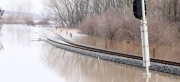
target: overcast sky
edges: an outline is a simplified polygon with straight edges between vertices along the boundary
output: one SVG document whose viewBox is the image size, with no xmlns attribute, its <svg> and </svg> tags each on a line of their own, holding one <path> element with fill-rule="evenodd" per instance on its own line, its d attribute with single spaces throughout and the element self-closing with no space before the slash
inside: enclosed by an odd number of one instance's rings
<svg viewBox="0 0 180 82">
<path fill-rule="evenodd" d="M 11 10 L 12 6 L 12 4 L 18 4 L 16 3 L 20 4 L 24 4 L 22 3 L 26 0 L 0 0 L 0 5 L 1 9 L 6 10 Z M 44 0 L 28 0 L 32 3 L 32 7 L 33 7 L 31 11 L 31 13 L 33 13 L 40 14 L 42 11 L 43 7 L 42 2 Z"/>
</svg>

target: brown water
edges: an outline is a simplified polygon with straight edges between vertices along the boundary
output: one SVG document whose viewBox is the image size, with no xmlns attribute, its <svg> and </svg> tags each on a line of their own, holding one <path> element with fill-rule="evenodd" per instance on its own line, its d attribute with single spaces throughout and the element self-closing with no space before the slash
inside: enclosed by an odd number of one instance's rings
<svg viewBox="0 0 180 82">
<path fill-rule="evenodd" d="M 121 42 L 117 41 L 110 41 L 102 39 L 102 38 L 90 36 L 73 36 L 72 38 L 68 37 L 66 38 L 73 40 L 73 41 L 78 43 L 92 46 L 105 49 L 118 51 L 119 52 L 123 52 L 132 54 L 142 56 L 142 52 L 141 49 L 142 51 L 141 45 L 137 45 L 130 42 L 124 41 Z M 150 44 L 150 57 L 153 58 L 161 59 L 166 60 L 180 62 L 180 47 L 175 47 L 160 45 Z"/>
<path fill-rule="evenodd" d="M 48 44 L 44 42 L 32 41 L 31 42 L 32 39 L 41 37 L 45 34 L 48 35 L 52 35 L 52 33 L 44 29 L 37 27 L 39 28 L 33 27 L 25 27 L 17 25 L 15 26 L 7 26 L 5 25 L 2 30 L 3 37 L 2 35 L 0 38 L 2 39 L 2 43 L 4 47 L 4 49 L 0 51 L 0 82 L 176 82 L 180 82 L 180 77 L 151 71 L 152 75 L 151 79 L 147 79 L 147 81 L 143 77 L 143 73 L 146 71 L 142 69 L 129 66 L 106 61 L 93 58 L 78 54 L 59 49 Z"/>
<path fill-rule="evenodd" d="M 159 73 L 151 71 L 152 75 L 151 79 L 149 79 L 143 78 L 143 73 L 146 71 L 142 69 L 129 66 L 106 61 L 93 58 L 70 52 L 53 47 L 49 45 L 46 45 L 45 53 L 44 58 L 42 58 L 45 64 L 47 64 L 47 66 L 56 72 L 57 72 L 60 77 L 63 77 L 64 80 L 65 78 L 67 82 L 180 82 L 180 77 L 178 76 L 174 76 L 166 74 Z"/>
</svg>

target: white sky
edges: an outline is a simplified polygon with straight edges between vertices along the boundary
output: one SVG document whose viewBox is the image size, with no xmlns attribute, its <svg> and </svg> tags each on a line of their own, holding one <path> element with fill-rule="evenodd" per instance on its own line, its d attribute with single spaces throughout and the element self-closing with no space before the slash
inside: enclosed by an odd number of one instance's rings
<svg viewBox="0 0 180 82">
<path fill-rule="evenodd" d="M 24 4 L 22 3 L 26 0 L 0 0 L 0 5 L 1 9 L 6 10 L 11 10 L 12 8 L 12 4 Z M 28 0 L 26 1 L 31 1 L 32 5 L 33 9 L 32 7 L 31 13 L 41 14 L 43 8 L 42 1 L 44 0 Z"/>
</svg>

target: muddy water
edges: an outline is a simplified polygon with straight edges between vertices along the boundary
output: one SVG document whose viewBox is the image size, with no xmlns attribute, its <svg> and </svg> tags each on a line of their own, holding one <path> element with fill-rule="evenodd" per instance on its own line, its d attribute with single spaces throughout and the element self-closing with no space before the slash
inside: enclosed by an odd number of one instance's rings
<svg viewBox="0 0 180 82">
<path fill-rule="evenodd" d="M 47 43 L 42 42 L 32 41 L 31 40 L 35 38 L 41 37 L 40 35 L 44 34 L 43 33 L 42 29 L 33 27 L 25 27 L 21 25 L 4 25 L 1 31 L 3 35 L 1 36 L 2 42 L 2 44 L 4 48 L 3 50 L 0 50 L 0 82 L 65 82 L 61 77 L 57 76 L 56 72 L 54 72 L 44 65 L 41 59 L 43 55 L 42 52 L 44 52 L 43 46 L 42 45 Z"/>
<path fill-rule="evenodd" d="M 43 42 L 33 41 L 30 40 L 35 39 L 43 36 L 43 34 L 49 35 L 47 31 L 41 28 L 32 27 L 14 26 L 4 26 L 2 30 L 2 43 L 4 47 L 4 49 L 0 51 L 0 82 L 179 82 L 180 81 L 180 77 L 151 71 L 152 75 L 152 79 L 147 79 L 147 81 L 142 76 L 145 71 L 142 69 L 131 67 L 132 66 L 123 65 L 102 60 L 98 60 L 94 58 L 89 57 L 59 49 L 48 44 Z"/>
<path fill-rule="evenodd" d="M 47 66 L 56 72 L 57 72 L 57 74 L 68 82 L 178 82 L 180 81 L 180 77 L 178 76 L 174 76 L 166 74 L 159 73 L 151 71 L 152 75 L 151 79 L 149 79 L 143 78 L 143 73 L 146 71 L 142 69 L 129 66 L 106 61 L 93 58 L 70 52 L 53 47 L 49 45 L 47 45 L 44 54 L 45 52 L 44 58 L 42 58 L 45 64 L 47 64 Z"/>
<path fill-rule="evenodd" d="M 73 36 L 72 38 L 70 37 L 67 38 L 70 39 L 78 43 L 92 46 L 105 49 L 118 51 L 119 52 L 123 52 L 132 54 L 142 56 L 142 54 L 141 49 L 142 51 L 141 45 L 137 45 L 130 42 L 124 41 L 120 42 L 116 41 L 111 41 L 105 40 L 101 38 L 89 36 Z M 150 44 L 150 56 L 151 58 L 155 58 L 160 59 L 173 61 L 180 62 L 180 47 L 175 47 L 160 45 Z"/>
</svg>

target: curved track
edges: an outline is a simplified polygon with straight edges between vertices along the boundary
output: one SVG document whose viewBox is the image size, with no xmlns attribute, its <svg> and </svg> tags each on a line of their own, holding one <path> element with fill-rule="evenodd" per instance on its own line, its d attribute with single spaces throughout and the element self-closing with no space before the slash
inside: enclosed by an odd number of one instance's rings
<svg viewBox="0 0 180 82">
<path fill-rule="evenodd" d="M 138 56 L 122 53 L 116 52 L 100 49 L 94 48 L 82 45 L 76 44 L 72 42 L 66 40 L 62 38 L 60 38 L 61 40 L 67 43 L 68 44 L 58 42 L 50 39 L 47 39 L 53 42 L 68 46 L 81 49 L 95 52 L 106 54 L 117 56 L 129 58 L 140 60 L 144 59 L 140 56 Z M 180 66 L 180 63 L 179 62 L 175 62 L 171 61 L 163 60 L 158 59 L 150 58 L 151 63 L 152 62 L 164 64 L 169 65 L 176 66 Z"/>
</svg>

